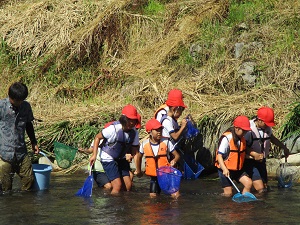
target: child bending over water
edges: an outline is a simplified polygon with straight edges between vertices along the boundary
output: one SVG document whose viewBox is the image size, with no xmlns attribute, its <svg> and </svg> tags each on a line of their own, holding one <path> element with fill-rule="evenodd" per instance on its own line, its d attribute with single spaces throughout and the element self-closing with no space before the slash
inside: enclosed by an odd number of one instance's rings
<svg viewBox="0 0 300 225">
<path fill-rule="evenodd" d="M 98 147 L 101 140 L 103 139 L 103 147 L 101 147 L 100 158 L 103 168 L 112 186 L 111 194 L 118 194 L 121 190 L 123 182 L 126 190 L 129 191 L 132 186 L 132 181 L 130 177 L 130 166 L 129 162 L 131 162 L 134 153 L 138 151 L 139 143 L 139 135 L 137 130 L 135 126 L 138 124 L 139 116 L 135 107 L 131 105 L 128 105 L 123 108 L 121 116 L 119 120 L 114 122 L 109 126 L 96 135 L 94 140 L 93 151 L 92 155 L 90 159 L 90 164 L 93 165 L 96 160 L 98 152 Z"/>
<path fill-rule="evenodd" d="M 247 131 L 251 130 L 250 125 L 249 119 L 245 116 L 238 116 L 233 123 L 233 127 L 229 128 L 220 138 L 218 148 L 216 154 L 216 165 L 218 168 L 218 172 L 221 182 L 224 196 L 232 196 L 232 185 L 228 178 L 229 176 L 234 180 L 243 184 L 244 186 L 243 193 L 250 191 L 252 185 L 252 181 L 244 170 L 242 170 L 246 152 L 246 143 L 244 135 Z"/>
</svg>

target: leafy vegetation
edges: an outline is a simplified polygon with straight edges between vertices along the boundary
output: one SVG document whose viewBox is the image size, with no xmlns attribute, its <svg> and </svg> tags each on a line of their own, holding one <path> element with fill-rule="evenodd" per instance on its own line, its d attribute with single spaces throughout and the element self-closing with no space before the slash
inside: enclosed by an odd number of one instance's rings
<svg viewBox="0 0 300 225">
<path fill-rule="evenodd" d="M 160 3 L 159 1 L 153 0 L 149 0 L 147 5 L 145 6 L 144 11 L 146 15 L 155 15 L 164 13 L 165 9 L 165 8 L 164 4 Z"/>
<path fill-rule="evenodd" d="M 283 140 L 286 140 L 292 137 L 293 137 L 296 142 L 296 139 L 300 137 L 300 102 L 298 101 L 291 104 L 290 108 L 290 112 L 287 114 L 285 123 L 282 126 L 280 130 L 281 130 L 281 135 Z"/>
</svg>

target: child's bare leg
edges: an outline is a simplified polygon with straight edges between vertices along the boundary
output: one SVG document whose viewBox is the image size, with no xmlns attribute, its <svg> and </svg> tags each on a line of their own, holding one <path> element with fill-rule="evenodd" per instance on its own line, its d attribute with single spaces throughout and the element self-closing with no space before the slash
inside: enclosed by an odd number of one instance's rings
<svg viewBox="0 0 300 225">
<path fill-rule="evenodd" d="M 112 188 L 112 184 L 109 182 L 107 183 L 103 186 L 105 189 L 111 189 Z"/>
<path fill-rule="evenodd" d="M 122 185 L 121 179 L 119 178 L 117 178 L 111 181 L 112 189 L 111 194 L 118 194 L 120 192 Z"/>
<path fill-rule="evenodd" d="M 242 193 L 249 192 L 250 192 L 252 185 L 252 181 L 248 176 L 244 175 L 245 176 L 242 176 L 239 180 L 244 186 Z"/>
<path fill-rule="evenodd" d="M 179 191 L 176 192 L 172 194 L 171 195 L 172 198 L 177 199 L 180 195 Z"/>
<path fill-rule="evenodd" d="M 124 176 L 123 179 L 125 186 L 126 190 L 129 191 L 131 190 L 132 185 L 132 181 L 130 177 L 131 176 Z"/>
<path fill-rule="evenodd" d="M 261 179 L 259 180 L 257 180 L 253 181 L 253 186 L 258 193 L 262 193 L 264 190 L 264 185 Z"/>
<path fill-rule="evenodd" d="M 230 186 L 223 188 L 223 192 L 222 195 L 228 197 L 232 196 L 232 187 Z"/>
<path fill-rule="evenodd" d="M 158 195 L 155 193 L 150 193 L 150 197 L 153 198 L 154 198 Z"/>
<path fill-rule="evenodd" d="M 131 181 L 133 181 L 134 175 L 135 174 L 137 173 L 135 173 L 136 171 L 134 173 L 131 171 L 129 171 Z"/>
</svg>

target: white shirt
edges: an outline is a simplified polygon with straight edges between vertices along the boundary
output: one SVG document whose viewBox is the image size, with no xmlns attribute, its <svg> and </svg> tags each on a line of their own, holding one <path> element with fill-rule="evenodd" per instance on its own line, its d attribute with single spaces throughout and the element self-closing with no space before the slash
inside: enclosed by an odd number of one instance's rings
<svg viewBox="0 0 300 225">
<path fill-rule="evenodd" d="M 164 108 L 159 110 L 156 115 L 156 119 L 160 122 L 162 117 L 164 116 L 162 115 L 167 115 L 169 110 L 169 107 L 167 106 Z"/>
<path fill-rule="evenodd" d="M 113 124 L 103 129 L 102 132 L 102 136 L 107 139 L 108 144 L 109 143 L 113 143 L 116 141 L 117 133 L 121 128 L 122 130 L 122 125 L 120 124 Z M 103 151 L 100 151 L 100 157 L 102 162 L 110 162 L 114 160 L 110 155 Z M 139 134 L 136 128 L 133 128 L 136 134 L 134 140 L 132 144 L 132 146 L 138 146 L 139 144 Z M 126 140 L 128 140 L 129 136 L 129 133 L 125 132 L 124 131 L 125 139 Z M 125 159 L 125 156 L 124 157 Z"/>
<path fill-rule="evenodd" d="M 162 124 L 164 128 L 163 127 L 162 136 L 164 137 L 168 137 L 168 138 L 172 137 L 169 135 L 174 132 L 174 131 L 179 129 L 179 126 L 176 120 L 175 121 L 172 117 L 168 116 L 167 117 L 167 118 L 163 120 Z"/>
<path fill-rule="evenodd" d="M 223 158 L 227 158 L 229 154 L 230 148 L 229 140 L 233 139 L 232 138 L 232 134 L 230 134 L 222 138 L 221 142 L 218 149 L 218 153 L 222 154 L 223 156 Z M 238 141 L 238 145 L 240 145 L 240 141 Z"/>
</svg>

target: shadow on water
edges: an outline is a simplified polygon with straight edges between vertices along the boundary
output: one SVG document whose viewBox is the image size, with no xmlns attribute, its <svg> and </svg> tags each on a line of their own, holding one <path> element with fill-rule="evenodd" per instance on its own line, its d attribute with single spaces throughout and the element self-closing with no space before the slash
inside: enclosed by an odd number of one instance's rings
<svg viewBox="0 0 300 225">
<path fill-rule="evenodd" d="M 64 224 L 163 224 L 255 224 L 299 224 L 298 218 L 298 212 L 300 192 L 300 186 L 296 185 L 289 189 L 278 189 L 275 181 L 271 182 L 273 191 L 259 195 L 254 193 L 260 201 L 245 203 L 234 203 L 231 198 L 219 196 L 222 191 L 218 180 L 214 179 L 182 180 L 181 187 L 181 195 L 179 199 L 175 200 L 168 196 L 163 194 L 156 198 L 149 198 L 149 181 L 147 177 L 139 179 L 134 177 L 134 186 L 131 192 L 122 193 L 120 196 L 112 196 L 106 191 L 94 186 L 92 198 L 87 199 L 75 196 L 75 194 L 82 186 L 86 178 L 86 174 L 80 173 L 69 175 L 51 175 L 50 189 L 45 191 L 31 192 L 22 192 L 18 191 L 18 184 L 14 184 L 14 189 L 11 193 L 0 196 L 0 220 L 2 225 L 11 224 L 41 224 L 45 225 Z"/>
</svg>

